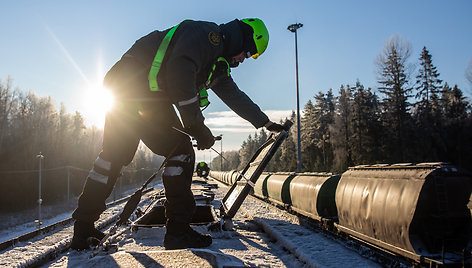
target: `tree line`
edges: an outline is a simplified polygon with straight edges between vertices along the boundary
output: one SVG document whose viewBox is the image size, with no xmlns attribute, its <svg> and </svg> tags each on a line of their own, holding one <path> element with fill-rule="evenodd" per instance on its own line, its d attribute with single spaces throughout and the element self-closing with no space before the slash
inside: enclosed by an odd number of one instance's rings
<svg viewBox="0 0 472 268">
<path fill-rule="evenodd" d="M 77 197 L 81 192 L 84 181 L 101 147 L 103 131 L 93 126 L 88 128 L 85 124 L 83 116 L 78 112 L 68 113 L 64 104 L 61 103 L 59 109 L 55 108 L 54 101 L 51 97 L 38 97 L 34 92 L 25 92 L 20 89 L 13 87 L 13 79 L 9 77 L 4 82 L 0 80 L 0 211 L 9 211 L 33 207 L 37 205 L 39 193 L 39 154 L 43 155 L 42 164 L 42 179 L 41 188 L 43 204 L 49 204 L 57 202 L 63 202 L 68 191 L 71 196 Z M 127 169 L 131 170 L 156 167 L 155 160 L 152 154 L 141 146 L 137 153 L 135 158 Z M 130 184 L 150 174 L 140 174 L 146 171 L 125 173 L 122 179 L 124 184 Z"/>
<path fill-rule="evenodd" d="M 304 172 L 317 171 L 342 172 L 351 166 L 366 164 L 393 163 L 447 162 L 470 170 L 472 161 L 472 114 L 470 102 L 457 85 L 451 85 L 441 80 L 439 71 L 433 63 L 432 55 L 425 46 L 418 57 L 418 64 L 410 64 L 411 45 L 399 36 L 394 36 L 387 43 L 376 59 L 375 63 L 377 74 L 377 90 L 365 86 L 359 81 L 351 85 L 347 84 L 340 86 L 336 95 L 331 88 L 326 93 L 320 92 L 316 93 L 313 100 L 309 100 L 305 105 L 301 122 L 302 168 Z M 244 141 L 239 151 L 225 152 L 228 163 L 224 165 L 223 170 L 242 169 L 247 163 L 248 159 L 267 138 L 267 134 L 262 130 Z M 289 138 L 284 142 L 266 170 L 273 171 L 296 171 L 296 127 L 292 127 Z M 466 76 L 472 87 L 472 62 L 466 70 Z M 216 157 L 211 165 L 219 168 L 220 157 Z M 290 120 L 297 122 L 293 111 Z"/>
</svg>

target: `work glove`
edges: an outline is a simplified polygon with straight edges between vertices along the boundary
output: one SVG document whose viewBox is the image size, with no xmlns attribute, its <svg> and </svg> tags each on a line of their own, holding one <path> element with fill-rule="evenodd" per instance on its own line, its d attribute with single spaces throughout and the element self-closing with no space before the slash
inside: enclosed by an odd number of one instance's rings
<svg viewBox="0 0 472 268">
<path fill-rule="evenodd" d="M 215 139 L 210 130 L 203 122 L 200 122 L 190 126 L 188 130 L 189 134 L 193 136 L 196 139 L 197 143 L 197 149 L 202 150 L 208 149 L 212 147 L 215 143 Z"/>
<path fill-rule="evenodd" d="M 276 133 L 283 131 L 281 130 L 285 130 L 285 128 L 281 125 L 277 123 L 270 121 L 268 121 L 265 125 L 266 129 L 271 132 L 278 132 Z"/>
</svg>

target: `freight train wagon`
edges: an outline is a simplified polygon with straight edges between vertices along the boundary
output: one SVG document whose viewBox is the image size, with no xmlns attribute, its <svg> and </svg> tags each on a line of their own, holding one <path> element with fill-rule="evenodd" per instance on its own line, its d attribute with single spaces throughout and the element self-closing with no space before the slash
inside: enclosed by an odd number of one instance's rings
<svg viewBox="0 0 472 268">
<path fill-rule="evenodd" d="M 263 173 L 254 186 L 254 195 L 323 223 L 334 223 L 339 232 L 390 252 L 404 256 L 418 263 L 439 261 L 445 263 L 456 262 L 465 258 L 462 254 L 471 250 L 466 248 L 469 241 L 471 225 L 471 212 L 467 205 L 471 197 L 471 174 L 444 163 L 424 163 L 422 164 L 405 164 L 358 166 L 350 168 L 342 176 L 329 173 Z M 224 174 L 214 172 L 210 176 L 224 182 Z"/>
<path fill-rule="evenodd" d="M 379 165 L 359 166 L 351 168 L 343 174 L 336 190 L 336 202 L 339 220 L 338 228 L 342 231 L 367 242 L 418 261 L 425 257 L 448 262 L 448 259 L 462 259 L 468 243 L 471 220 L 471 214 L 467 206 L 471 193 L 471 175 L 465 171 L 443 163 L 424 163 L 415 165 L 411 164 Z"/>
</svg>

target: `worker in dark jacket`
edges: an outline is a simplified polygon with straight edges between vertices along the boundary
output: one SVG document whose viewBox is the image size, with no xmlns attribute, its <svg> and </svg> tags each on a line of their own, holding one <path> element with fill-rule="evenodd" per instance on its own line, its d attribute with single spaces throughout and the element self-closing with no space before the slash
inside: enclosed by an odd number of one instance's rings
<svg viewBox="0 0 472 268">
<path fill-rule="evenodd" d="M 209 174 L 210 169 L 209 169 L 208 165 L 204 162 L 200 162 L 197 164 L 196 171 L 197 175 L 204 178 L 207 178 Z"/>
<path fill-rule="evenodd" d="M 235 67 L 249 57 L 256 58 L 266 50 L 269 38 L 267 28 L 260 19 L 237 19 L 228 23 L 219 25 L 210 22 L 196 21 L 185 21 L 170 29 L 163 31 L 155 31 L 139 39 L 122 57 L 105 76 L 103 84 L 115 94 L 115 105 L 106 117 L 102 149 L 87 177 L 77 208 L 72 215 L 75 220 L 74 231 L 71 248 L 79 250 L 88 248 L 87 238 L 92 237 L 102 239 L 105 235 L 94 227 L 94 223 L 105 209 L 105 201 L 110 194 L 123 167 L 130 163 L 141 139 L 154 153 L 168 157 L 162 176 L 166 197 L 165 207 L 167 221 L 163 247 L 170 249 L 205 247 L 212 243 L 211 235 L 195 232 L 189 224 L 195 209 L 195 201 L 190 188 L 195 160 L 195 154 L 189 137 L 173 129 L 183 129 L 197 140 L 197 148 L 201 150 L 211 148 L 214 143 L 214 136 L 205 124 L 201 109 L 208 105 L 206 88 L 211 88 L 230 108 L 257 128 L 265 126 L 269 131 L 281 131 L 284 127 L 271 121 L 251 99 L 237 87 L 230 75 L 230 67 Z M 177 108 L 182 123 L 173 107 Z"/>
</svg>

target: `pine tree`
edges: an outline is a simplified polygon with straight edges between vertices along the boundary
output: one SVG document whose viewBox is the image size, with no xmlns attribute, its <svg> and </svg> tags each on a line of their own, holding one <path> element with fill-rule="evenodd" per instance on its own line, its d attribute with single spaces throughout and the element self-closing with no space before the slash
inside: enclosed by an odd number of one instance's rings
<svg viewBox="0 0 472 268">
<path fill-rule="evenodd" d="M 345 86 L 341 85 L 337 99 L 335 111 L 334 122 L 330 126 L 331 142 L 333 146 L 334 161 L 333 166 L 334 170 L 340 172 L 345 171 L 348 167 L 353 165 L 351 144 L 352 126 L 352 91 L 349 85 Z"/>
<path fill-rule="evenodd" d="M 442 94 L 441 98 L 444 106 L 443 105 L 444 110 L 443 111 L 445 119 L 449 121 L 459 122 L 467 118 L 467 113 L 468 103 L 463 95 L 462 90 L 461 91 L 456 84 L 452 89 L 446 85 L 443 88 Z"/>
<path fill-rule="evenodd" d="M 420 58 L 420 68 L 417 76 L 416 85 L 416 98 L 420 100 L 415 105 L 415 110 L 413 114 L 416 127 L 416 146 L 417 150 L 416 154 L 416 161 L 438 161 L 437 144 L 439 144 L 441 139 L 439 134 L 440 128 L 440 119 L 437 113 L 438 107 L 438 94 L 441 87 L 442 80 L 439 79 L 439 74 L 432 62 L 432 56 L 424 46 Z"/>
<path fill-rule="evenodd" d="M 444 130 L 443 135 L 443 139 L 445 144 L 443 153 L 441 151 L 442 161 L 448 161 L 460 166 L 463 166 L 470 169 L 470 162 L 472 159 L 472 138 L 471 134 L 472 128 L 472 120 L 471 113 L 467 111 L 470 109 L 470 103 L 468 103 L 461 90 L 456 85 L 451 89 L 446 82 L 441 92 L 441 97 L 440 101 L 443 115 L 441 122 Z"/>
<path fill-rule="evenodd" d="M 322 136 L 324 160 L 324 167 L 322 171 L 329 171 L 332 169 L 333 161 L 333 151 L 332 147 L 330 134 L 329 130 L 329 126 L 334 123 L 335 105 L 335 98 L 333 94 L 332 89 L 329 89 L 326 95 L 325 102 L 325 113 L 323 119 L 323 131 L 324 135 Z"/>
<path fill-rule="evenodd" d="M 419 57 L 421 67 L 420 67 L 416 82 L 416 89 L 417 91 L 416 98 L 421 100 L 417 104 L 420 109 L 424 109 L 429 112 L 430 103 L 432 98 L 438 94 L 441 87 L 442 80 L 439 79 L 439 74 L 436 67 L 432 64 L 432 57 L 428 50 L 424 46 L 420 58 Z"/>
<path fill-rule="evenodd" d="M 273 156 L 271 160 L 268 164 L 265 169 L 265 171 L 274 172 L 278 171 L 281 165 L 280 159 L 281 155 L 281 151 L 282 150 L 278 149 Z M 284 121 L 280 120 L 280 124 L 284 125 L 283 124 L 287 119 Z"/>
<path fill-rule="evenodd" d="M 352 144 L 352 158 L 355 164 L 370 164 L 376 162 L 380 156 L 378 152 L 380 146 L 379 142 L 380 138 L 380 127 L 379 110 L 377 96 L 371 92 L 370 87 L 366 90 L 362 84 L 357 80 L 354 90 L 352 105 L 352 138 L 351 136 Z"/>
<path fill-rule="evenodd" d="M 240 163 L 239 152 L 237 151 L 227 151 L 229 152 L 224 152 L 224 156 L 226 159 L 224 162 L 223 170 L 232 170 L 237 169 Z M 219 164 L 220 162 L 218 161 L 217 163 Z"/>
<path fill-rule="evenodd" d="M 255 148 L 256 150 L 260 147 L 267 141 L 268 137 L 267 133 L 262 127 L 260 131 L 259 132 L 259 133 Z"/>
<path fill-rule="evenodd" d="M 259 134 L 255 131 L 253 139 L 251 135 L 249 135 L 246 141 L 244 141 L 239 151 L 240 159 L 240 163 L 238 167 L 239 170 L 242 170 L 249 162 L 257 150 L 267 139 L 267 134 L 262 128 Z"/>
<path fill-rule="evenodd" d="M 308 149 L 311 156 L 314 156 L 308 160 L 315 161 L 310 163 L 309 167 L 310 167 L 309 171 L 328 171 L 331 169 L 333 161 L 333 153 L 330 139 L 329 126 L 333 123 L 334 117 L 334 97 L 330 88 L 326 94 L 319 92 L 315 97 L 315 103 L 313 106 L 313 116 L 312 123 L 314 127 L 314 130 L 310 138 L 311 138 L 314 146 L 310 146 Z M 308 148 L 303 148 L 304 152 Z"/>
<path fill-rule="evenodd" d="M 314 170 L 314 162 L 313 160 L 315 157 L 317 149 L 316 144 L 316 129 L 314 117 L 314 108 L 311 100 L 308 100 L 304 108 L 303 114 L 301 120 L 301 136 L 302 160 L 303 160 L 302 167 L 303 171 L 310 171 Z"/>
<path fill-rule="evenodd" d="M 243 141 L 243 142 L 239 151 L 240 161 L 240 163 L 237 169 L 241 171 L 248 162 L 251 156 L 251 147 L 253 142 L 252 137 L 250 134 L 247 139 L 248 140 Z"/>
<path fill-rule="evenodd" d="M 392 37 L 386 45 L 377 59 L 377 65 L 380 76 L 378 80 L 379 85 L 378 90 L 386 96 L 382 101 L 384 129 L 386 130 L 384 142 L 385 147 L 385 151 L 389 152 L 389 161 L 393 162 L 406 161 L 409 150 L 408 146 L 409 128 L 410 119 L 409 110 L 410 103 L 408 101 L 412 89 L 408 85 L 408 79 L 407 75 L 408 71 L 407 61 L 410 55 L 410 45 L 399 37 Z"/>
<path fill-rule="evenodd" d="M 296 137 L 296 128 L 292 127 L 289 132 L 289 136 L 287 138 L 282 144 L 280 150 L 280 156 L 278 161 L 280 164 L 279 168 L 275 171 L 295 172 L 297 169 L 297 162 Z M 293 110 L 289 121 L 295 122 L 296 118 L 296 114 Z"/>
</svg>

